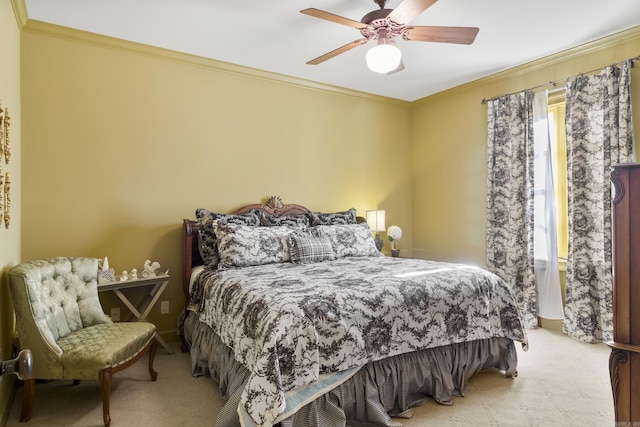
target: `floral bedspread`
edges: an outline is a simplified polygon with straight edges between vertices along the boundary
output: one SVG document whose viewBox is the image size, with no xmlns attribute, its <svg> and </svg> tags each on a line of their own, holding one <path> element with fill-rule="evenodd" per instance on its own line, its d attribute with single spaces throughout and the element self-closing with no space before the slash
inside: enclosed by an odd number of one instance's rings
<svg viewBox="0 0 640 427">
<path fill-rule="evenodd" d="M 241 404 L 258 426 L 269 426 L 285 408 L 284 393 L 316 381 L 321 374 L 345 370 L 372 361 L 411 351 L 462 342 L 495 337 L 505 337 L 522 342 L 526 349 L 526 337 L 512 291 L 496 275 L 472 266 L 403 258 L 376 257 L 372 258 L 343 258 L 335 261 L 307 264 L 282 263 L 217 271 L 205 269 L 191 289 L 192 303 L 189 309 L 198 313 L 201 321 L 207 323 L 234 352 L 237 360 L 245 365 L 252 373 L 241 398 Z"/>
</svg>

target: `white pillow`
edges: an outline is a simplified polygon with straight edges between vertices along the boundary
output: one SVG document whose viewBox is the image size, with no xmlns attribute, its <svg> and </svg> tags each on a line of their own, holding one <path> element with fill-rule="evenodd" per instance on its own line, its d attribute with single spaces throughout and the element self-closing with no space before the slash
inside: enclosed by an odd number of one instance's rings
<svg viewBox="0 0 640 427">
<path fill-rule="evenodd" d="M 340 258 L 352 256 L 378 257 L 383 255 L 376 247 L 369 225 L 365 223 L 358 224 L 319 225 L 312 228 L 314 234 L 320 236 L 327 236 L 332 243 L 336 258 Z"/>
<path fill-rule="evenodd" d="M 304 226 L 285 226 L 255 227 L 228 223 L 223 220 L 215 220 L 213 226 L 217 241 L 220 260 L 217 268 L 221 270 L 234 267 L 242 267 L 276 263 L 291 262 L 289 243 L 289 236 L 292 232 L 303 230 Z"/>
</svg>

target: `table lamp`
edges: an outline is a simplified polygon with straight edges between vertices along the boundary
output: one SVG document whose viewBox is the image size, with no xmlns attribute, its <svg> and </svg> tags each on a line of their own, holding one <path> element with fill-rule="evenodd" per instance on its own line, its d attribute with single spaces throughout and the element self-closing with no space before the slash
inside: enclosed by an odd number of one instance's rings
<svg viewBox="0 0 640 427">
<path fill-rule="evenodd" d="M 369 226 L 372 231 L 376 233 L 375 239 L 375 243 L 378 250 L 382 251 L 383 244 L 383 240 L 379 237 L 379 232 L 386 230 L 385 221 L 385 210 L 366 210 L 366 219 Z"/>
</svg>

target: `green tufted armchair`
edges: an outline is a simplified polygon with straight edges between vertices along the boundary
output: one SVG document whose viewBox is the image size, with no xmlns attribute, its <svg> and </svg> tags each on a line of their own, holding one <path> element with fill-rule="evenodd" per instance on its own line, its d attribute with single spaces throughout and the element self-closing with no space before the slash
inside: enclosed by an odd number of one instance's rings
<svg viewBox="0 0 640 427">
<path fill-rule="evenodd" d="M 112 375 L 132 365 L 149 350 L 149 371 L 152 381 L 156 380 L 157 374 L 152 367 L 156 349 L 155 325 L 145 322 L 112 322 L 105 314 L 99 301 L 97 289 L 98 260 L 93 258 L 58 258 L 34 261 L 15 266 L 9 271 L 10 287 L 16 316 L 20 347 L 30 349 L 33 356 L 33 377 L 26 380 L 20 421 L 29 421 L 32 412 L 36 379 L 64 379 L 73 380 L 75 384 L 84 379 L 98 380 L 102 388 L 104 425 L 110 426 L 109 404 Z"/>
</svg>

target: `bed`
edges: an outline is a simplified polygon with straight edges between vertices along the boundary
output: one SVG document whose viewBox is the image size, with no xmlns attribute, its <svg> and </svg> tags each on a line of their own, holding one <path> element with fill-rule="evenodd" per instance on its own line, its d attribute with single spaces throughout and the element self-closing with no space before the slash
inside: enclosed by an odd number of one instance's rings
<svg viewBox="0 0 640 427">
<path fill-rule="evenodd" d="M 412 408 L 429 400 L 451 406 L 453 396 L 463 396 L 466 381 L 481 370 L 493 369 L 511 379 L 517 375 L 516 341 L 526 350 L 527 340 L 512 292 L 501 278 L 474 266 L 415 259 L 386 257 L 378 252 L 367 223 L 351 209 L 342 212 L 316 213 L 298 204 L 284 204 L 276 196 L 264 204 L 249 204 L 228 215 L 197 209 L 197 220 L 183 219 L 183 279 L 186 308 L 179 321 L 179 333 L 185 350 L 190 351 L 193 376 L 212 376 L 226 402 L 217 419 L 216 426 L 272 426 L 294 427 L 359 425 L 400 426 L 399 418 L 411 418 Z"/>
</svg>

